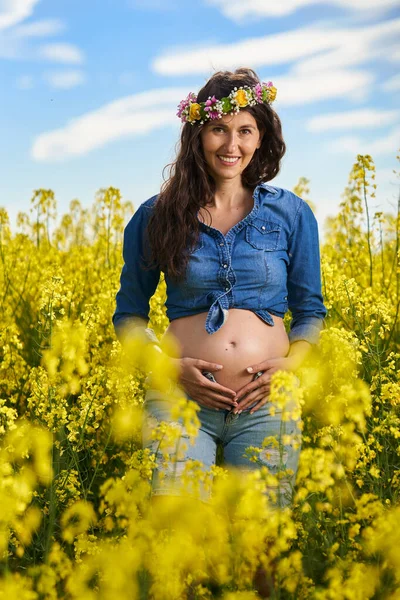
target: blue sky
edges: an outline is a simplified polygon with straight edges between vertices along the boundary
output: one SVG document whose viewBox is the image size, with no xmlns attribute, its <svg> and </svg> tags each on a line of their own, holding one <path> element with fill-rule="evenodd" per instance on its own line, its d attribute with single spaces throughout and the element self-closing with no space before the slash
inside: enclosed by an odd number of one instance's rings
<svg viewBox="0 0 400 600">
<path fill-rule="evenodd" d="M 400 183 L 392 171 L 399 168 L 396 156 L 400 143 L 400 0 L 283 0 L 198 0 L 194 2 L 169 0 L 0 0 L 0 205 L 7 209 L 13 223 L 19 211 L 29 211 L 33 190 L 41 187 L 54 189 L 60 215 L 68 211 L 69 202 L 77 197 L 85 207 L 91 206 L 97 189 L 111 185 L 120 188 L 124 198 L 137 205 L 159 191 L 163 167 L 172 160 L 181 125 L 176 115 L 176 104 L 191 91 L 197 92 L 215 69 L 233 69 L 239 66 L 252 66 L 264 81 L 272 80 L 279 92 L 274 107 L 281 117 L 287 149 L 280 174 L 271 184 L 291 189 L 302 175 L 311 180 L 311 191 L 322 238 L 326 216 L 335 214 L 357 153 L 371 154 L 376 163 L 378 190 L 372 210 L 395 210 Z"/>
</svg>

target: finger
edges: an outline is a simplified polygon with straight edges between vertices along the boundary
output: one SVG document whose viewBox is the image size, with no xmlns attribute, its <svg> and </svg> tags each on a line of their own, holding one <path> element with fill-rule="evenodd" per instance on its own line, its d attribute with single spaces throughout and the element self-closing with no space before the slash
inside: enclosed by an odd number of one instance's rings
<svg viewBox="0 0 400 600">
<path fill-rule="evenodd" d="M 222 393 L 218 390 L 222 389 L 222 392 L 226 389 L 230 392 L 232 392 L 232 390 L 227 389 L 206 379 L 207 383 L 205 384 L 201 381 L 200 388 L 197 386 L 193 388 L 192 387 L 186 390 L 189 396 L 196 401 L 205 400 L 208 404 L 215 401 L 219 403 L 221 407 L 226 409 L 237 405 L 236 400 L 230 396 L 226 396 Z M 193 389 L 193 392 L 190 391 Z"/>
<path fill-rule="evenodd" d="M 217 401 L 215 400 L 211 400 L 207 397 L 205 396 L 201 396 L 197 401 L 202 405 L 210 409 L 219 410 L 226 410 L 230 408 L 226 403 Z"/>
<path fill-rule="evenodd" d="M 262 397 L 260 399 L 260 397 L 255 400 L 254 400 L 244 407 L 245 408 L 234 409 L 234 412 L 236 412 L 239 414 L 243 412 L 244 410 L 248 410 L 250 406 L 252 407 L 250 411 L 249 410 L 249 414 L 253 414 L 255 408 L 257 407 L 257 410 L 262 406 L 267 403 L 268 399 L 267 395 Z"/>
<path fill-rule="evenodd" d="M 250 373 L 255 373 L 259 371 L 264 371 L 268 369 L 271 365 L 269 360 L 266 360 L 259 363 L 252 365 L 251 365 L 246 368 L 246 371 Z"/>
<path fill-rule="evenodd" d="M 269 398 L 265 398 L 263 399 L 251 409 L 249 414 L 252 414 L 258 410 L 264 405 L 267 403 L 268 399 Z"/>
<path fill-rule="evenodd" d="M 202 382 L 202 386 L 205 388 L 210 390 L 214 392 L 219 392 L 220 395 L 231 398 L 235 398 L 236 400 L 236 392 L 232 390 L 229 388 L 227 388 L 216 382 L 209 381 L 206 377 L 205 382 Z"/>
<path fill-rule="evenodd" d="M 255 381 L 252 381 L 247 384 L 237 391 L 236 395 L 236 399 L 238 400 L 242 399 L 250 393 L 259 387 L 261 383 L 260 378 Z"/>
<path fill-rule="evenodd" d="M 195 363 L 196 367 L 202 370 L 206 370 L 211 372 L 221 370 L 223 367 L 223 365 L 202 360 L 203 359 L 197 359 Z"/>
<path fill-rule="evenodd" d="M 237 403 L 235 399 L 231 399 L 226 397 L 219 394 L 211 393 L 207 394 L 207 396 L 210 400 L 214 401 L 221 402 L 223 403 L 225 408 L 229 407 L 230 408 L 233 406 L 237 407 Z"/>
<path fill-rule="evenodd" d="M 250 383 L 245 386 L 239 390 L 236 394 L 236 398 L 237 402 L 239 402 L 243 400 L 250 393 L 256 389 L 253 383 Z"/>
<path fill-rule="evenodd" d="M 250 394 L 240 403 L 238 405 L 235 410 L 240 412 L 247 408 L 252 404 L 258 400 L 261 400 L 265 398 L 269 395 L 269 386 L 262 386 L 261 388 Z"/>
<path fill-rule="evenodd" d="M 260 389 L 261 386 L 269 385 L 270 381 L 270 378 L 264 375 L 258 378 L 258 379 L 247 384 L 236 393 L 236 400 L 239 402 L 245 398 L 247 399 L 248 394 L 252 393 L 255 390 Z"/>
</svg>

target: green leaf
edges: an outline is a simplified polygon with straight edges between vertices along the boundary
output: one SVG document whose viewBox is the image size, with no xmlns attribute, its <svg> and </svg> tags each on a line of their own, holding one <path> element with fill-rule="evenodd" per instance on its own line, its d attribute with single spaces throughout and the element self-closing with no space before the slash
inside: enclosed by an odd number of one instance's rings
<svg viewBox="0 0 400 600">
<path fill-rule="evenodd" d="M 233 108 L 231 101 L 229 97 L 225 97 L 221 99 L 222 106 L 223 108 L 223 112 L 226 113 L 230 112 Z"/>
</svg>

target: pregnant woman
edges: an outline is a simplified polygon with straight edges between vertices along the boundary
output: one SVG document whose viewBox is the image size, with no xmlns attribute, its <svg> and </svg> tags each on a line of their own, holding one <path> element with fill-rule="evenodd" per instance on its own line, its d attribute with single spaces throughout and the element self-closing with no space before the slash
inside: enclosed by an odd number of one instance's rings
<svg viewBox="0 0 400 600">
<path fill-rule="evenodd" d="M 124 263 L 113 321 L 118 337 L 122 340 L 138 327 L 147 327 L 150 300 L 163 270 L 167 287 L 167 313 L 170 323 L 166 333 L 174 336 L 178 347 L 179 395 L 182 391 L 199 405 L 200 430 L 194 446 L 187 444 L 186 450 L 162 477 L 158 468 L 152 482 L 154 496 L 180 493 L 180 476 L 188 459 L 200 460 L 207 471 L 215 463 L 217 444 L 223 445 L 224 465 L 245 469 L 259 468 L 244 453 L 248 446 L 261 446 L 265 436 L 280 436 L 282 413 L 271 414 L 268 396 L 272 374 L 278 370 L 295 371 L 319 336 L 326 313 L 321 292 L 319 245 L 317 221 L 307 203 L 288 190 L 267 184 L 278 174 L 285 150 L 280 119 L 271 106 L 277 91 L 271 82 L 263 84 L 252 69 L 241 68 L 233 72 L 216 72 L 196 96 L 192 93 L 179 104 L 178 115 L 183 122 L 179 151 L 168 179 L 157 196 L 145 201 L 138 209 L 125 229 L 124 242 Z M 143 445 L 156 451 L 158 443 L 151 439 L 151 428 L 160 420 L 169 420 L 176 393 L 165 395 L 150 387 L 146 394 Z M 297 468 L 299 444 L 289 443 L 281 454 L 271 451 L 263 461 L 273 473 L 283 466 L 291 470 L 277 500 L 280 506 L 290 501 L 290 490 Z M 299 433 L 298 421 L 285 423 L 286 433 Z M 283 317 L 289 308 L 292 315 L 289 335 L 285 330 Z"/>
</svg>

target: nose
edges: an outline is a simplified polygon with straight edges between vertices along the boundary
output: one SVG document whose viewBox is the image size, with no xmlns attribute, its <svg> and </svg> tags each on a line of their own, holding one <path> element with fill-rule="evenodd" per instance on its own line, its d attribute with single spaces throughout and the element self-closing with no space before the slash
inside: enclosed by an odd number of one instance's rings
<svg viewBox="0 0 400 600">
<path fill-rule="evenodd" d="M 227 132 L 227 137 L 225 141 L 225 146 L 227 154 L 234 154 L 237 149 L 237 142 L 236 135 L 234 131 Z"/>
</svg>

